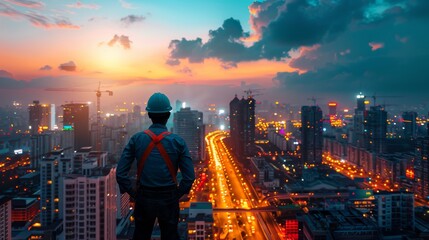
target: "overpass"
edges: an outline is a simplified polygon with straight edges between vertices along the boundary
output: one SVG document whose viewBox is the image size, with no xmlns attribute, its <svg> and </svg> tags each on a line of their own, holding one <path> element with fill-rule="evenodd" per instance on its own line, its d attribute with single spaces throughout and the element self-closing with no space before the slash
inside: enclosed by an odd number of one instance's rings
<svg viewBox="0 0 429 240">
<path fill-rule="evenodd" d="M 345 193 L 343 192 L 339 192 L 335 193 L 291 193 L 279 194 L 266 197 L 260 200 L 263 201 L 268 201 L 276 199 L 290 199 L 294 200 L 299 199 L 314 199 L 335 198 L 347 198 L 351 195 L 347 192 Z"/>
<path fill-rule="evenodd" d="M 247 212 L 254 213 L 267 212 L 271 212 L 284 211 L 289 210 L 295 208 L 299 208 L 299 206 L 295 205 L 290 205 L 286 206 L 277 206 L 279 207 L 271 206 L 267 206 L 256 208 L 213 208 L 213 212 L 217 213 L 218 212 L 232 212 L 236 213 Z"/>
</svg>

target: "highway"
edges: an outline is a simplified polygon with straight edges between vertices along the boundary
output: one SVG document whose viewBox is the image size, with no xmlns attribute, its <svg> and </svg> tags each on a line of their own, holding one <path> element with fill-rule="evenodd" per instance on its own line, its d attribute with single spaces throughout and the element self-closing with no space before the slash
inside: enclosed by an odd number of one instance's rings
<svg viewBox="0 0 429 240">
<path fill-rule="evenodd" d="M 215 234 L 215 239 L 280 239 L 277 233 L 277 225 L 274 221 L 270 213 L 262 212 L 253 212 L 250 209 L 256 208 L 261 206 L 252 188 L 242 174 L 234 159 L 223 142 L 223 138 L 227 137 L 227 132 L 217 131 L 207 135 L 206 140 L 210 157 L 209 170 L 211 176 L 210 185 L 210 200 L 215 208 L 224 209 L 221 211 L 215 211 L 214 215 L 215 225 L 219 229 Z M 230 212 L 224 210 L 226 208 L 231 208 Z M 243 211 L 248 208 L 250 211 Z M 239 212 L 234 210 L 239 208 Z"/>
</svg>

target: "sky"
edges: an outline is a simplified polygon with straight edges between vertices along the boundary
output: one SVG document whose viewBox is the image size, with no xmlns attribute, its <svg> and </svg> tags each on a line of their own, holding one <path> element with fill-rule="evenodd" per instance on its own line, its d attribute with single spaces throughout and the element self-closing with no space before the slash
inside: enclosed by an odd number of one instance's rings
<svg viewBox="0 0 429 240">
<path fill-rule="evenodd" d="M 389 103 L 429 104 L 427 93 L 429 86 L 429 0 L 267 0 L 263 1 L 229 0 L 204 1 L 198 0 L 170 1 L 164 0 L 116 0 L 102 1 L 90 0 L 80 1 L 0 0 L 0 102 L 7 103 L 15 100 L 27 102 L 38 99 L 42 102 L 95 101 L 95 94 L 78 91 L 95 90 L 101 83 L 101 89 L 114 91 L 114 97 L 103 97 L 103 104 L 125 101 L 145 102 L 152 92 L 165 92 L 172 100 L 179 99 L 199 107 L 210 102 L 226 106 L 235 95 L 245 96 L 244 90 L 257 89 L 257 99 L 304 105 L 312 104 L 307 99 L 313 97 L 318 98 L 320 102 L 337 101 L 344 105 L 352 104 L 357 93 L 362 92 L 368 96 L 385 96 Z M 74 92 L 46 91 L 47 88 L 59 88 L 74 89 Z"/>
</svg>

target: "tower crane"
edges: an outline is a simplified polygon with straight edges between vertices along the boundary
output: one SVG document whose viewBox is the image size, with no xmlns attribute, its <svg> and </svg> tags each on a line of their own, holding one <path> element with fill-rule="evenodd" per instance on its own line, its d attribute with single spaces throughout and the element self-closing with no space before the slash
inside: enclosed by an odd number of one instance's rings
<svg viewBox="0 0 429 240">
<path fill-rule="evenodd" d="M 108 96 L 113 96 L 113 91 L 107 90 L 101 90 L 101 82 L 100 82 L 97 90 L 78 89 L 70 88 L 48 88 L 44 90 L 49 91 L 56 91 L 77 92 L 96 92 L 97 102 L 96 106 L 97 110 L 97 117 L 96 121 L 97 127 L 97 131 L 96 138 L 97 136 L 96 145 L 96 149 L 97 151 L 101 151 L 101 99 L 102 93 L 108 93 Z"/>
<path fill-rule="evenodd" d="M 314 106 L 316 106 L 317 100 L 321 100 L 323 98 L 315 98 L 314 96 L 310 98 L 307 98 L 308 101 L 312 101 Z"/>
<path fill-rule="evenodd" d="M 249 90 L 244 90 L 244 94 L 245 92 L 247 96 L 247 98 L 254 98 L 252 97 L 262 95 L 262 93 L 258 93 L 254 94 L 254 93 L 259 91 L 263 89 L 247 89 Z"/>
</svg>

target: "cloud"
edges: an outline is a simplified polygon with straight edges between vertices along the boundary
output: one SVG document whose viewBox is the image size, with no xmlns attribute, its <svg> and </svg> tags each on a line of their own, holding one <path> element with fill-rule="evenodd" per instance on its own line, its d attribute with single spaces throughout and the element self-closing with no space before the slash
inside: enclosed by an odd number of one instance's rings
<svg viewBox="0 0 429 240">
<path fill-rule="evenodd" d="M 147 18 L 141 15 L 140 16 L 136 15 L 129 15 L 120 19 L 121 23 L 122 23 L 126 26 L 128 26 L 134 23 L 141 22 L 145 20 Z"/>
<path fill-rule="evenodd" d="M 227 70 L 227 69 L 236 68 L 237 68 L 238 65 L 234 62 L 223 62 L 221 65 L 221 67 Z"/>
<path fill-rule="evenodd" d="M 46 65 L 42 67 L 38 70 L 47 71 L 52 70 L 52 67 L 50 65 Z"/>
<path fill-rule="evenodd" d="M 189 76 L 192 76 L 192 71 L 189 67 L 185 67 L 177 71 L 184 74 L 185 74 Z"/>
<path fill-rule="evenodd" d="M 370 48 L 371 46 L 371 51 L 375 51 L 379 49 L 384 48 L 384 43 L 370 42 L 369 43 Z"/>
<path fill-rule="evenodd" d="M 124 0 L 119 0 L 119 2 L 123 8 L 128 9 L 134 9 L 134 8 L 131 3 L 128 2 Z"/>
<path fill-rule="evenodd" d="M 96 10 L 100 8 L 100 6 L 96 4 L 85 4 L 79 1 L 76 2 L 76 3 L 65 5 L 70 8 L 75 8 L 79 9 L 83 8 L 88 9 L 94 9 Z"/>
<path fill-rule="evenodd" d="M 113 38 L 108 42 L 108 45 L 111 47 L 118 43 L 125 49 L 130 49 L 132 41 L 130 41 L 128 36 L 123 35 L 119 36 L 115 34 Z"/>
<path fill-rule="evenodd" d="M 9 72 L 5 70 L 0 69 L 0 78 L 13 78 L 13 75 Z"/>
<path fill-rule="evenodd" d="M 174 66 L 180 65 L 180 60 L 176 59 L 167 59 L 166 62 L 167 65 Z"/>
<path fill-rule="evenodd" d="M 60 28 L 79 29 L 80 27 L 71 23 L 68 19 L 61 17 L 55 17 L 51 19 L 40 14 L 35 12 L 27 12 L 23 13 L 5 4 L 0 3 L 0 15 L 6 16 L 14 18 L 23 18 L 27 20 L 34 26 L 47 29 L 54 28 Z"/>
<path fill-rule="evenodd" d="M 72 72 L 76 71 L 77 66 L 75 64 L 73 61 L 68 61 L 70 62 L 65 62 L 67 63 L 60 64 L 58 68 L 61 70 Z"/>
<path fill-rule="evenodd" d="M 14 4 L 18 6 L 30 8 L 40 8 L 44 6 L 44 3 L 39 1 L 23 0 L 4 0 L 7 2 Z"/>
<path fill-rule="evenodd" d="M 242 27 L 239 21 L 232 18 L 230 18 L 225 20 L 222 26 L 217 29 L 209 31 L 209 40 L 205 43 L 203 43 L 201 38 L 197 38 L 194 40 L 189 40 L 185 38 L 172 40 L 169 45 L 171 59 L 186 59 L 191 63 L 199 63 L 204 62 L 204 59 L 209 58 L 216 58 L 226 63 L 237 62 L 246 60 L 249 61 L 258 59 L 258 52 L 251 48 L 246 47 L 243 38 L 250 37 L 248 33 L 244 32 Z"/>
<path fill-rule="evenodd" d="M 204 54 L 202 41 L 201 37 L 194 40 L 188 40 L 184 38 L 180 39 L 182 40 L 173 40 L 170 42 L 169 49 L 171 50 L 170 54 L 170 58 L 173 59 L 187 59 L 192 63 L 203 62 L 204 60 Z"/>
</svg>

